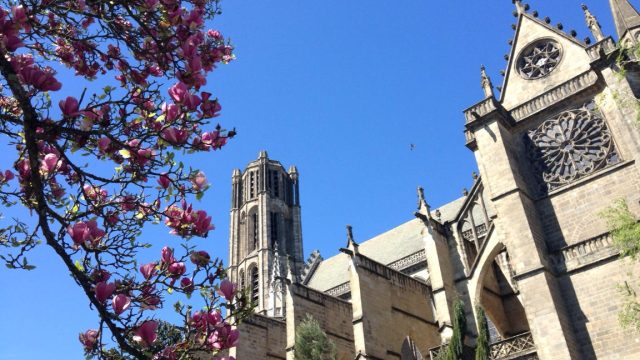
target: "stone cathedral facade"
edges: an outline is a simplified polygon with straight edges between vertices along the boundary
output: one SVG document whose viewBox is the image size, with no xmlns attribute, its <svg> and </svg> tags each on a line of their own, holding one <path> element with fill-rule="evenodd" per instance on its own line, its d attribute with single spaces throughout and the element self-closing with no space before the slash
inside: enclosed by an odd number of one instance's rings
<svg viewBox="0 0 640 360">
<path fill-rule="evenodd" d="M 357 242 L 349 226 L 344 246 L 338 254 L 324 259 L 317 251 L 304 260 L 298 170 L 292 166 L 287 170 L 263 152 L 243 170 L 233 172 L 229 270 L 231 278 L 249 294 L 256 307 L 256 315 L 238 326 L 244 341 L 229 353 L 240 360 L 271 359 L 294 359 L 295 330 L 307 313 L 314 316 L 337 348 L 337 359 L 430 359 L 452 335 L 452 304 L 457 298 L 465 302 L 468 327 L 466 343 L 472 349 L 476 340 L 475 304 L 484 307 L 491 327 L 491 359 L 640 359 L 640 335 L 620 327 L 617 317 L 624 301 L 616 286 L 639 275 L 640 266 L 620 259 L 601 213 L 619 199 L 624 199 L 635 214 L 640 215 L 640 105 L 640 67 L 629 62 L 621 72 L 625 49 L 640 45 L 640 15 L 628 0 L 610 0 L 618 41 L 603 33 L 595 16 L 583 4 L 583 11 L 594 41 L 575 39 L 575 32 L 566 32 L 519 1 L 515 0 L 517 21 L 502 85 L 496 92 L 483 67 L 480 79 L 485 98 L 463 112 L 466 146 L 474 153 L 479 171 L 465 195 L 439 208 L 430 208 L 423 190 L 418 190 L 418 210 L 407 209 L 407 222 L 367 241 Z"/>
</svg>

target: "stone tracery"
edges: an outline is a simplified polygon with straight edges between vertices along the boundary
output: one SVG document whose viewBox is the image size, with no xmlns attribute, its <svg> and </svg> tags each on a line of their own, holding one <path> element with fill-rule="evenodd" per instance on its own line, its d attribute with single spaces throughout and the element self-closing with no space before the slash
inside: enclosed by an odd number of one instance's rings
<svg viewBox="0 0 640 360">
<path fill-rule="evenodd" d="M 611 134 L 604 120 L 598 111 L 593 109 L 594 105 L 590 103 L 576 109 L 565 111 L 555 117 L 544 122 L 536 129 L 527 133 L 530 140 L 528 152 L 530 158 L 541 175 L 545 190 L 553 190 L 619 161 Z"/>
<path fill-rule="evenodd" d="M 532 80 L 546 76 L 556 68 L 561 59 L 561 50 L 559 44 L 550 40 L 541 40 L 531 45 L 523 52 L 518 61 L 518 69 L 521 75 L 526 79 Z"/>
</svg>

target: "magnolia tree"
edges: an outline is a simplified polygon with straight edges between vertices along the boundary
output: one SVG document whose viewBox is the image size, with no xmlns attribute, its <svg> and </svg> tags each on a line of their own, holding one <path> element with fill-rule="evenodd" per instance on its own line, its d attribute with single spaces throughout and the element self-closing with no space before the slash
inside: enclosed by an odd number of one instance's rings
<svg viewBox="0 0 640 360">
<path fill-rule="evenodd" d="M 206 212 L 192 207 L 193 198 L 200 198 L 208 186 L 204 174 L 182 163 L 183 154 L 219 150 L 235 133 L 208 123 L 221 112 L 218 100 L 203 90 L 208 72 L 233 59 L 232 48 L 218 31 L 205 29 L 205 21 L 219 14 L 218 2 L 202 0 L 24 0 L 0 2 L 0 143 L 15 149 L 13 162 L 0 171 L 0 200 L 6 213 L 19 206 L 27 207 L 32 219 L 11 219 L 0 231 L 0 256 L 9 268 L 33 269 L 26 257 L 29 251 L 42 242 L 62 261 L 100 318 L 92 329 L 82 329 L 79 339 L 89 357 L 106 358 L 108 353 L 119 352 L 132 359 L 181 359 L 205 352 L 214 355 L 236 344 L 239 334 L 231 327 L 250 312 L 247 301 L 227 279 L 221 262 L 186 240 L 205 236 L 214 228 Z M 175 327 L 181 334 L 178 341 L 167 346 L 157 340 L 158 310 L 167 304 L 171 293 L 181 299 L 198 293 L 205 310 L 196 311 L 179 301 L 173 304 L 181 320 Z M 137 263 L 142 249 L 165 244 L 146 244 L 141 230 L 148 223 L 163 223 L 181 245 L 173 248 L 166 246 L 155 255 L 155 262 Z"/>
</svg>

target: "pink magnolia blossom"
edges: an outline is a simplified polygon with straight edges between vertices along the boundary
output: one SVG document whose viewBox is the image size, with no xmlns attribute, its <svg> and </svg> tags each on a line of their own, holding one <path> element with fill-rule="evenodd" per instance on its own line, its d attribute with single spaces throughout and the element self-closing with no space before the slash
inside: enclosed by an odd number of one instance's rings
<svg viewBox="0 0 640 360">
<path fill-rule="evenodd" d="M 74 242 L 74 246 L 77 248 L 86 241 L 90 241 L 93 246 L 97 245 L 98 243 L 106 233 L 105 231 L 97 227 L 97 223 L 96 220 L 91 220 L 87 222 L 79 222 L 67 228 L 68 233 Z"/>
<path fill-rule="evenodd" d="M 185 99 L 189 91 L 186 85 L 182 82 L 178 82 L 178 83 L 172 86 L 168 91 L 171 98 L 177 103 L 181 104 Z"/>
<path fill-rule="evenodd" d="M 101 269 L 96 269 L 90 274 L 91 278 L 94 283 L 105 282 L 109 280 L 111 276 L 111 275 L 107 270 Z"/>
<path fill-rule="evenodd" d="M 205 331 L 208 329 L 213 329 L 224 323 L 223 322 L 222 315 L 218 310 L 213 310 L 209 312 L 201 311 L 197 311 L 191 316 L 190 323 L 195 327 L 201 330 Z"/>
<path fill-rule="evenodd" d="M 201 110 L 204 118 L 210 118 L 217 117 L 221 110 L 221 106 L 217 99 L 209 100 L 211 94 L 207 92 L 202 92 L 201 95 L 202 97 Z"/>
<path fill-rule="evenodd" d="M 208 186 L 208 182 L 206 177 L 204 173 L 200 171 L 193 176 L 192 176 L 190 180 L 195 190 L 200 191 L 204 189 Z"/>
<path fill-rule="evenodd" d="M 166 246 L 162 248 L 161 253 L 161 258 L 163 263 L 167 264 L 171 264 L 175 262 L 175 259 L 173 255 L 173 250 L 167 246 Z"/>
<path fill-rule="evenodd" d="M 26 66 L 20 70 L 19 74 L 25 84 L 33 86 L 36 89 L 42 91 L 56 91 L 61 89 L 62 84 L 55 79 L 51 71 L 45 71 L 35 66 Z"/>
<path fill-rule="evenodd" d="M 95 200 L 100 200 L 104 199 L 108 196 L 108 192 L 107 191 L 96 186 L 92 186 L 89 184 L 85 184 L 83 187 L 83 191 L 85 195 L 88 199 Z"/>
<path fill-rule="evenodd" d="M 227 349 L 236 346 L 238 341 L 239 336 L 239 332 L 235 329 L 231 329 L 231 325 L 225 324 L 224 326 L 216 328 L 216 330 L 209 336 L 208 341 L 209 345 L 218 350 Z"/>
<path fill-rule="evenodd" d="M 219 287 L 218 294 L 219 294 L 224 297 L 227 301 L 231 301 L 235 295 L 236 291 L 236 284 L 235 284 L 230 281 L 226 279 L 222 280 Z"/>
<path fill-rule="evenodd" d="M 13 179 L 14 179 L 14 174 L 10 170 L 6 170 L 4 173 L 0 172 L 0 184 L 7 182 Z"/>
<path fill-rule="evenodd" d="M 118 315 L 125 311 L 130 306 L 131 300 L 129 297 L 123 294 L 118 294 L 113 297 L 112 302 L 112 307 L 115 313 Z"/>
<path fill-rule="evenodd" d="M 156 264 L 157 263 L 153 262 L 140 266 L 140 271 L 145 279 L 148 280 L 155 274 L 156 268 Z"/>
<path fill-rule="evenodd" d="M 53 153 L 48 153 L 50 154 L 45 155 L 41 163 L 40 169 L 45 173 L 48 174 L 53 172 L 58 166 L 59 157 L 58 155 Z"/>
<path fill-rule="evenodd" d="M 207 235 L 209 230 L 213 230 L 215 227 L 211 223 L 211 217 L 207 215 L 206 211 L 202 210 L 198 210 L 196 213 L 196 219 L 194 225 L 193 233 L 197 235 L 203 236 Z"/>
<path fill-rule="evenodd" d="M 202 143 L 206 145 L 208 149 L 212 149 L 214 150 L 219 149 L 226 144 L 227 138 L 220 135 L 220 131 L 214 131 L 212 132 L 204 132 L 202 135 Z"/>
<path fill-rule="evenodd" d="M 192 263 L 199 267 L 203 267 L 207 265 L 210 261 L 211 260 L 210 256 L 206 251 L 202 250 L 198 251 L 193 251 L 190 255 L 190 259 Z"/>
<path fill-rule="evenodd" d="M 165 173 L 161 175 L 158 180 L 159 185 L 163 188 L 166 189 L 171 185 L 171 181 L 169 177 L 168 177 L 166 173 Z"/>
<path fill-rule="evenodd" d="M 195 111 L 200 104 L 201 104 L 201 100 L 199 96 L 192 94 L 188 93 L 190 94 L 187 94 L 183 103 L 186 108 L 190 111 Z"/>
<path fill-rule="evenodd" d="M 111 140 L 107 137 L 102 137 L 97 141 L 98 148 L 101 154 L 108 152 L 109 146 L 110 148 Z"/>
<path fill-rule="evenodd" d="M 156 294 L 155 288 L 151 286 L 145 286 L 142 290 L 142 298 L 141 307 L 144 309 L 149 309 L 153 310 L 157 308 L 161 301 L 160 297 Z"/>
<path fill-rule="evenodd" d="M 149 347 L 156 341 L 157 335 L 156 331 L 159 324 L 154 320 L 148 320 L 143 323 L 135 330 L 135 334 L 133 338 L 135 341 L 139 342 L 145 346 Z"/>
<path fill-rule="evenodd" d="M 169 346 L 164 348 L 161 352 L 156 354 L 154 356 L 152 360 L 176 360 L 177 356 L 175 346 Z"/>
<path fill-rule="evenodd" d="M 194 291 L 194 286 L 193 281 L 189 278 L 185 277 L 181 279 L 180 284 L 181 288 L 188 294 L 189 294 Z"/>
<path fill-rule="evenodd" d="M 180 145 L 185 144 L 189 136 L 189 134 L 186 130 L 173 127 L 163 129 L 162 134 L 162 138 L 164 139 L 173 145 Z"/>
<path fill-rule="evenodd" d="M 73 97 L 69 96 L 64 100 L 59 101 L 59 106 L 64 116 L 71 117 L 76 117 L 80 115 L 79 108 L 79 104 L 77 99 Z"/>
<path fill-rule="evenodd" d="M 112 295 L 116 288 L 116 285 L 113 283 L 106 283 L 105 281 L 101 281 L 96 284 L 95 289 L 95 294 L 96 298 L 100 303 L 104 303 L 108 297 L 109 298 Z"/>
<path fill-rule="evenodd" d="M 178 118 L 180 110 L 178 106 L 175 104 L 168 104 L 164 103 L 161 108 L 162 111 L 165 115 L 165 119 L 167 123 L 172 123 Z"/>
<path fill-rule="evenodd" d="M 86 350 L 92 350 L 95 346 L 97 342 L 99 333 L 98 330 L 95 330 L 92 329 L 88 330 L 84 333 L 80 333 L 79 336 L 79 340 L 83 346 Z"/>
<path fill-rule="evenodd" d="M 186 265 L 182 262 L 175 262 L 170 265 L 169 266 L 167 272 L 173 277 L 178 277 L 184 274 L 186 270 Z"/>
</svg>

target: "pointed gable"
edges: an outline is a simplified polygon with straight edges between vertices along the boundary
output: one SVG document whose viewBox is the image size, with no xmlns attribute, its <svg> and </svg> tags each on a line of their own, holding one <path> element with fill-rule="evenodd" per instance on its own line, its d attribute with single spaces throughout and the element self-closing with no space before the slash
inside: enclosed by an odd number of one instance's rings
<svg viewBox="0 0 640 360">
<path fill-rule="evenodd" d="M 610 4 L 617 33 L 621 40 L 628 31 L 634 28 L 640 27 L 640 15 L 636 9 L 632 6 L 628 0 L 610 0 Z"/>
<path fill-rule="evenodd" d="M 514 40 L 509 59 L 500 101 L 506 109 L 511 109 L 589 70 L 590 66 L 590 60 L 586 52 L 584 44 L 561 31 L 527 14 L 520 14 Z M 547 56 L 542 53 L 552 56 Z"/>
</svg>

